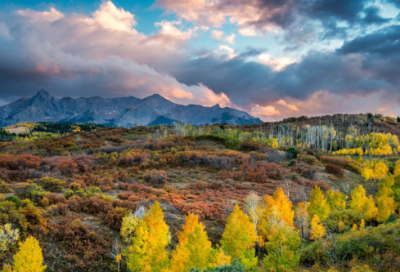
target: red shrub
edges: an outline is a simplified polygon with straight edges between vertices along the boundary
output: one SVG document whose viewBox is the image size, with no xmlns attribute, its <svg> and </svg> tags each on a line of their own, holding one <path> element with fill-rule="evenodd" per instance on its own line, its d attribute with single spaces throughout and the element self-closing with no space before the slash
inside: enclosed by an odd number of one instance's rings
<svg viewBox="0 0 400 272">
<path fill-rule="evenodd" d="M 62 174 L 66 176 L 70 176 L 74 173 L 78 172 L 78 168 L 77 170 L 78 165 L 72 159 L 68 159 L 63 161 L 57 166 L 57 168 L 61 173 Z"/>
<path fill-rule="evenodd" d="M 0 167 L 5 168 L 11 170 L 17 170 L 34 169 L 39 170 L 40 162 L 40 158 L 36 156 L 29 154 L 24 154 L 22 155 L 17 156 L 11 155 L 4 155 L 0 156 Z"/>
<path fill-rule="evenodd" d="M 342 177 L 344 176 L 344 172 L 342 168 L 339 166 L 338 166 L 331 164 L 327 164 L 325 168 L 325 171 L 330 174 L 340 177 Z"/>
<path fill-rule="evenodd" d="M 129 185 L 128 183 L 119 182 L 118 187 L 119 189 L 123 190 L 127 190 Z"/>
<path fill-rule="evenodd" d="M 165 172 L 166 171 L 153 169 L 153 170 L 147 172 L 143 174 L 143 178 L 152 185 L 155 186 L 160 187 L 164 186 L 167 182 L 167 173 Z"/>
<path fill-rule="evenodd" d="M 109 250 L 111 246 L 111 239 L 107 233 L 101 231 L 95 232 L 93 226 L 86 226 L 82 224 L 81 220 L 76 217 L 68 214 L 66 217 L 62 219 L 57 225 L 53 225 L 53 236 L 64 244 L 68 249 L 68 260 L 83 260 L 83 263 L 75 263 L 74 265 L 80 266 L 84 265 L 83 269 L 91 271 L 97 271 L 100 263 L 105 260 L 110 260 Z"/>
</svg>

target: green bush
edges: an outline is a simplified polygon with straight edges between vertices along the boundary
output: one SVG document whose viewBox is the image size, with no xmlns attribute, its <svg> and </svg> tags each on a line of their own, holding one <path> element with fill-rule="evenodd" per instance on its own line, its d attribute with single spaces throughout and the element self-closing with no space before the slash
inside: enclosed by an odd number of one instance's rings
<svg viewBox="0 0 400 272">
<path fill-rule="evenodd" d="M 238 260 L 234 260 L 230 265 L 225 265 L 217 267 L 216 267 L 212 270 L 205 270 L 202 272 L 247 272 L 246 268 L 241 264 L 240 264 Z M 201 270 L 197 268 L 193 268 L 189 271 L 192 272 L 201 272 Z"/>
<path fill-rule="evenodd" d="M 307 164 L 311 165 L 315 165 L 319 162 L 318 161 L 315 157 L 310 155 L 305 155 L 307 156 L 300 156 L 296 158 L 298 159 L 296 160 L 301 161 Z"/>
<path fill-rule="evenodd" d="M 344 231 L 348 230 L 349 229 L 355 224 L 359 225 L 362 219 L 366 220 L 365 219 L 365 217 L 363 213 L 349 209 L 344 209 L 342 210 L 332 210 L 329 215 L 325 222 L 327 224 L 328 228 L 335 231 L 335 232 L 339 232 L 339 222 L 342 222 L 344 225 Z"/>
<path fill-rule="evenodd" d="M 297 159 L 297 155 L 301 152 L 296 149 L 292 147 L 291 147 L 287 149 L 286 152 L 289 158 Z"/>
<path fill-rule="evenodd" d="M 28 183 L 23 186 L 19 186 L 15 187 L 15 193 L 18 198 L 23 199 L 28 199 L 32 200 L 36 204 L 40 202 L 44 196 L 45 196 L 50 193 L 48 192 L 47 192 L 40 186 L 34 183 Z"/>
<path fill-rule="evenodd" d="M 239 149 L 239 140 L 236 138 L 231 136 L 225 135 L 198 135 L 200 136 L 195 136 L 195 139 L 198 140 L 208 140 L 223 144 L 225 147 L 230 149 L 237 150 Z"/>
<path fill-rule="evenodd" d="M 21 202 L 18 197 L 14 196 L 11 196 L 7 197 L 3 200 L 8 201 L 15 203 L 15 209 L 19 209 L 21 206 Z"/>
<path fill-rule="evenodd" d="M 20 210 L 16 210 L 15 207 L 15 203 L 14 203 L 10 201 L 4 201 L 0 202 L 0 224 L 3 225 L 10 223 L 15 226 L 20 230 L 21 234 L 25 233 L 28 227 L 28 223 L 26 218 L 22 213 L 21 215 Z"/>
<path fill-rule="evenodd" d="M 333 237 L 335 238 L 336 244 L 335 248 L 332 248 L 330 241 L 323 240 L 311 243 L 300 250 L 299 253 L 301 254 L 300 263 L 308 265 L 312 265 L 316 263 L 326 263 L 330 261 L 327 252 L 328 251 L 336 250 L 337 257 L 340 259 L 350 260 L 354 258 L 368 260 L 372 259 L 375 253 L 378 252 L 382 254 L 388 253 L 396 255 L 400 254 L 400 243 L 398 243 L 398 238 L 400 235 L 400 221 L 396 220 L 394 223 L 382 224 L 377 227 L 368 227 L 362 230 L 347 232 L 343 234 L 334 234 Z M 348 253 L 345 258 L 346 251 Z"/>
<path fill-rule="evenodd" d="M 37 185 L 38 184 L 44 188 L 45 190 L 53 192 L 62 192 L 64 188 L 65 184 L 65 182 L 59 179 L 58 179 L 51 177 L 43 177 L 37 181 Z"/>
</svg>

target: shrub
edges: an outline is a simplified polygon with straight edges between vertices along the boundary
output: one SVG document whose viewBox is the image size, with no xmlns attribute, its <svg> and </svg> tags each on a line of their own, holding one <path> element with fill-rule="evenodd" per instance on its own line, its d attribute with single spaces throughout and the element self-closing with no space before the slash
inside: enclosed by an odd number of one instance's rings
<svg viewBox="0 0 400 272">
<path fill-rule="evenodd" d="M 59 179 L 58 179 L 51 177 L 44 177 L 40 179 L 36 182 L 46 190 L 53 192 L 62 192 L 64 188 L 65 184 L 65 182 Z"/>
<path fill-rule="evenodd" d="M 325 221 L 328 227 L 336 232 L 340 232 L 339 227 L 339 222 L 343 222 L 342 223 L 344 227 L 342 231 L 346 231 L 352 227 L 355 224 L 359 225 L 362 219 L 366 220 L 365 219 L 365 217 L 363 213 L 349 209 L 338 210 L 336 209 L 331 211 L 328 217 Z"/>
<path fill-rule="evenodd" d="M 297 156 L 297 161 L 300 161 L 310 165 L 315 165 L 319 162 L 318 161 L 314 156 L 307 155 Z"/>
<path fill-rule="evenodd" d="M 340 166 L 352 172 L 360 174 L 363 168 L 363 165 L 357 161 L 353 160 L 349 160 L 341 158 L 339 158 L 328 156 L 320 156 L 320 160 L 323 162 Z"/>
<path fill-rule="evenodd" d="M 97 232 L 94 231 L 93 227 L 83 225 L 81 220 L 72 215 L 68 215 L 62 219 L 57 225 L 53 225 L 53 236 L 68 248 L 68 254 L 65 258 L 70 261 L 76 266 L 80 267 L 84 271 L 104 271 L 104 265 L 102 262 L 107 260 L 111 261 L 109 253 L 109 250 L 111 246 L 109 234 L 101 231 Z"/>
<path fill-rule="evenodd" d="M 24 206 L 24 200 L 22 204 L 23 208 L 20 209 L 20 211 L 25 217 L 28 223 L 28 229 L 33 230 L 37 230 L 39 226 L 41 230 L 42 231 L 46 233 L 47 233 L 47 220 L 49 219 L 44 219 L 41 211 L 40 208 L 34 206 L 31 202 Z"/>
<path fill-rule="evenodd" d="M 127 209 L 123 208 L 117 207 L 108 212 L 106 217 L 105 220 L 105 221 L 110 228 L 114 230 L 119 231 L 121 228 L 123 218 L 128 214 L 128 213 Z"/>
<path fill-rule="evenodd" d="M 122 190 L 127 190 L 129 186 L 129 184 L 128 183 L 120 182 L 118 184 L 118 188 Z"/>
<path fill-rule="evenodd" d="M 28 183 L 23 186 L 19 186 L 15 187 L 15 195 L 21 199 L 29 199 L 36 203 L 40 203 L 39 202 L 44 196 L 48 194 L 48 192 L 44 191 L 42 187 L 34 183 Z"/>
<path fill-rule="evenodd" d="M 4 225 L 5 224 L 10 223 L 15 226 L 20 230 L 22 234 L 26 232 L 28 225 L 27 218 L 26 220 L 25 216 L 15 209 L 15 203 L 14 203 L 10 201 L 4 201 L 0 202 L 0 224 Z"/>
<path fill-rule="evenodd" d="M 9 183 L 7 183 L 4 181 L 0 179 L 0 193 L 8 193 L 12 192 L 12 190 L 8 184 Z"/>
<path fill-rule="evenodd" d="M 298 154 L 301 152 L 296 149 L 292 147 L 291 147 L 287 149 L 286 152 L 288 158 L 290 159 L 294 158 L 292 159 L 296 159 Z"/>
<path fill-rule="evenodd" d="M 62 174 L 66 176 L 70 176 L 74 173 L 78 172 L 78 166 L 76 162 L 75 164 L 75 161 L 71 159 L 67 159 L 63 161 L 57 166 L 57 168 L 61 173 Z"/>
<path fill-rule="evenodd" d="M 325 168 L 325 171 L 330 174 L 334 175 L 338 177 L 342 177 L 344 176 L 344 172 L 342 168 L 339 166 L 338 166 L 331 164 L 327 164 Z"/>
<path fill-rule="evenodd" d="M 0 254 L 8 251 L 11 246 L 12 246 L 18 241 L 19 237 L 19 230 L 17 229 L 13 229 L 12 224 L 8 223 L 4 225 L 0 225 Z"/>
<path fill-rule="evenodd" d="M 396 223 L 382 224 L 377 227 L 368 227 L 364 229 L 345 233 L 341 235 L 337 234 L 333 236 L 336 242 L 334 247 L 332 247 L 332 242 L 326 241 L 320 241 L 311 243 L 300 250 L 301 257 L 300 262 L 303 264 L 312 265 L 316 263 L 325 263 L 330 261 L 328 253 L 332 254 L 334 249 L 337 260 L 350 260 L 354 258 L 360 260 L 373 258 L 375 254 L 381 254 L 383 255 L 393 253 L 397 255 L 400 254 L 400 247 L 397 238 L 400 234 L 400 223 L 397 219 Z M 394 258 L 389 258 L 386 263 L 387 267 L 393 268 L 393 262 Z M 380 267 L 384 267 L 384 264 L 379 264 Z"/>
<path fill-rule="evenodd" d="M 298 173 L 304 177 L 308 179 L 314 179 L 315 175 L 317 171 L 317 168 L 314 167 L 303 162 L 298 162 L 293 168 L 294 171 Z"/>
<path fill-rule="evenodd" d="M 7 197 L 3 200 L 13 202 L 15 204 L 15 208 L 16 210 L 20 208 L 21 206 L 21 202 L 18 197 L 14 196 L 11 196 Z"/>
<path fill-rule="evenodd" d="M 161 187 L 165 185 L 167 182 L 167 173 L 165 172 L 166 171 L 153 169 L 154 170 L 148 171 L 143 174 L 143 178 L 152 185 L 157 187 Z"/>
<path fill-rule="evenodd" d="M 84 200 L 79 196 L 74 196 L 67 200 L 68 209 L 75 212 L 79 212 L 83 210 L 85 206 L 84 204 Z"/>
</svg>

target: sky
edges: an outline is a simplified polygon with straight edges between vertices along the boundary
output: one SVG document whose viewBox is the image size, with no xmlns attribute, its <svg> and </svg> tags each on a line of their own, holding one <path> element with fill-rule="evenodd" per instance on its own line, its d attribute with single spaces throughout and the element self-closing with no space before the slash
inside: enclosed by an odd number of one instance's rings
<svg viewBox="0 0 400 272">
<path fill-rule="evenodd" d="M 389 116 L 400 116 L 400 0 L 157 0 L 129 0 L 101 1 L 55 0 L 51 1 L 29 0 L 2 0 L 0 7 L 0 106 L 23 97 L 30 97 L 43 88 L 56 97 L 88 97 L 93 96 L 112 97 L 133 96 L 141 98 L 157 93 L 176 103 L 185 104 L 219 105 L 243 110 L 266 121 L 281 120 L 288 117 L 305 115 L 311 116 L 341 113 L 379 113 Z"/>
</svg>

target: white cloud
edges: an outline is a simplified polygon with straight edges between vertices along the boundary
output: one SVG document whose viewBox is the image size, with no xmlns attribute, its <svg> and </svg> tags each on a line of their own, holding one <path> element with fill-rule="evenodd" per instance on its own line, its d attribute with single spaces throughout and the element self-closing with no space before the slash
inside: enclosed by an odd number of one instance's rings
<svg viewBox="0 0 400 272">
<path fill-rule="evenodd" d="M 53 7 L 51 7 L 49 11 L 38 12 L 30 9 L 24 10 L 18 10 L 17 13 L 18 15 L 23 16 L 29 18 L 31 22 L 53 22 L 58 20 L 64 17 L 64 16 L 65 15 L 58 11 Z"/>
<path fill-rule="evenodd" d="M 216 39 L 221 40 L 224 34 L 224 32 L 222 31 L 217 30 L 213 30 L 212 32 L 211 30 L 211 37 Z"/>
<path fill-rule="evenodd" d="M 244 28 L 240 28 L 239 30 L 239 34 L 241 34 L 243 36 L 252 37 L 261 35 L 253 28 L 246 27 Z"/>
<path fill-rule="evenodd" d="M 236 36 L 233 32 L 232 34 L 226 37 L 225 40 L 226 42 L 230 44 L 234 44 L 234 41 Z"/>
<path fill-rule="evenodd" d="M 135 31 L 133 28 L 137 23 L 135 19 L 134 20 L 134 15 L 129 12 L 122 9 L 123 8 L 118 8 L 110 1 L 102 3 L 99 9 L 93 13 L 93 19 L 100 24 L 105 28 L 112 30 L 131 32 L 129 31 Z"/>
<path fill-rule="evenodd" d="M 226 45 L 220 45 L 219 48 L 220 51 L 219 51 L 218 55 L 222 56 L 226 56 L 228 59 L 232 59 L 232 58 L 236 57 L 235 50 L 230 47 Z"/>
<path fill-rule="evenodd" d="M 184 39 L 182 40 L 189 39 L 190 39 L 193 33 L 193 30 L 183 31 L 179 30 L 175 25 L 181 25 L 181 22 L 179 21 L 161 21 L 163 22 L 155 23 L 155 26 L 160 27 L 161 27 L 160 33 L 164 35 L 169 35 L 177 37 L 179 39 Z"/>
<path fill-rule="evenodd" d="M 236 36 L 233 32 L 231 35 L 227 36 L 224 37 L 224 32 L 222 31 L 217 30 L 213 30 L 211 33 L 211 37 L 218 40 L 225 42 L 229 44 L 234 44 L 235 38 Z"/>
<path fill-rule="evenodd" d="M 270 55 L 263 53 L 265 54 L 260 54 L 257 58 L 259 62 L 265 65 L 272 67 L 272 69 L 276 71 L 280 71 L 286 67 L 287 66 L 296 62 L 298 62 L 296 60 L 285 57 L 284 57 L 277 59 Z"/>
</svg>

